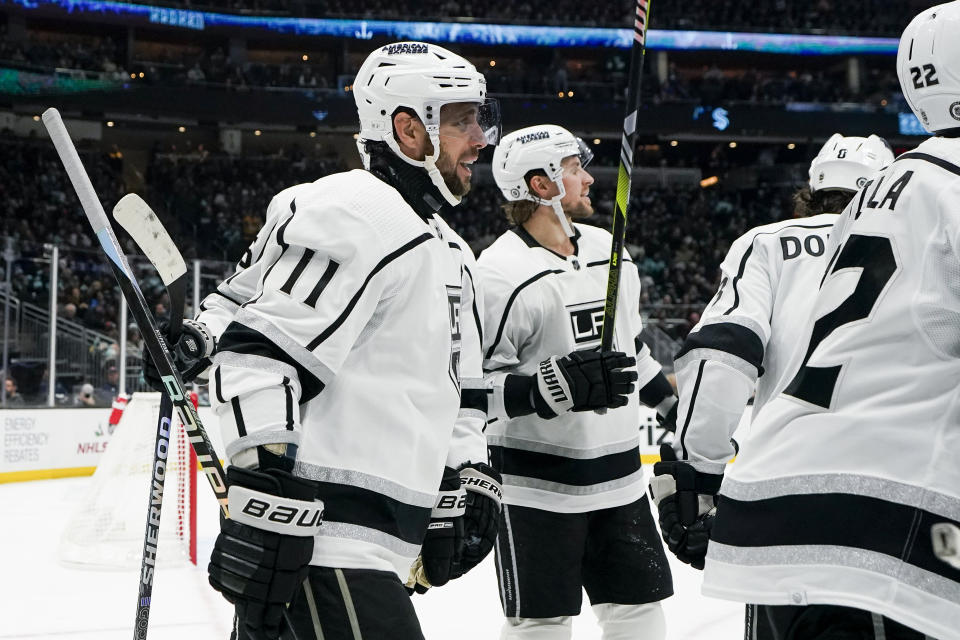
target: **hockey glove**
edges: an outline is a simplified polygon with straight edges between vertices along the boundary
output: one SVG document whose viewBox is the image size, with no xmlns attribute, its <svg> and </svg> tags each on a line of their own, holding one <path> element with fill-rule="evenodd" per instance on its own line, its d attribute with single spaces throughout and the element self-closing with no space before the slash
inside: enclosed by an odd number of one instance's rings
<svg viewBox="0 0 960 640">
<path fill-rule="evenodd" d="M 235 604 L 238 623 L 246 628 L 246 636 L 253 638 L 278 638 L 285 608 L 307 576 L 314 545 L 314 537 L 320 531 L 324 504 L 316 498 L 317 488 L 314 482 L 292 476 L 289 472 L 276 469 L 256 471 L 230 466 L 227 472 L 227 481 L 230 518 L 221 520 L 221 531 L 215 543 L 208 568 L 210 584 L 229 601 Z"/>
<path fill-rule="evenodd" d="M 184 319 L 179 339 L 175 345 L 170 344 L 168 321 L 161 322 L 158 328 L 168 346 L 172 360 L 185 384 L 193 381 L 211 365 L 211 360 L 215 347 L 214 336 L 204 323 L 190 319 Z M 144 349 L 143 358 L 143 373 L 145 381 L 156 391 L 163 392 L 165 389 L 158 370 L 148 351 Z"/>
<path fill-rule="evenodd" d="M 680 560 L 698 569 L 703 569 L 708 544 L 715 514 L 716 495 L 719 491 L 722 475 L 698 472 L 690 463 L 678 461 L 671 445 L 664 443 L 661 447 L 661 462 L 654 464 L 654 476 L 649 484 L 652 501 L 657 505 L 662 536 L 669 549 Z"/>
<path fill-rule="evenodd" d="M 676 423 L 678 402 L 676 396 L 672 396 L 673 401 L 665 415 L 663 415 L 658 411 L 656 414 L 656 420 L 660 428 L 672 433 L 676 433 Z"/>
<path fill-rule="evenodd" d="M 466 502 L 465 492 L 461 485 L 459 473 L 453 468 L 445 467 L 441 485 L 417 562 L 413 566 L 407 588 L 418 593 L 424 593 L 432 586 L 442 586 L 454 577 L 461 558 L 464 528 L 463 520 Z"/>
<path fill-rule="evenodd" d="M 590 350 L 580 350 L 560 358 L 553 356 L 541 362 L 532 389 L 533 405 L 536 412 L 541 418 L 550 419 L 568 411 L 586 411 L 625 406 L 628 402 L 628 396 L 635 392 L 636 370 L 623 370 L 636 364 L 636 359 L 621 352 Z"/>
<path fill-rule="evenodd" d="M 466 492 L 466 504 L 464 518 L 464 541 L 461 561 L 454 577 L 459 577 L 480 563 L 493 548 L 498 533 L 502 497 L 501 476 L 496 470 L 484 463 L 467 463 L 460 468 L 460 481 Z"/>
</svg>

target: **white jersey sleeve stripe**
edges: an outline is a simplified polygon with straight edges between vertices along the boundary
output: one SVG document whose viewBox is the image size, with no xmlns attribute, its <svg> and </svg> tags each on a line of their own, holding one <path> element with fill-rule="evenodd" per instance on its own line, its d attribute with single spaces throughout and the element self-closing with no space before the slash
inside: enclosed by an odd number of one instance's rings
<svg viewBox="0 0 960 640">
<path fill-rule="evenodd" d="M 483 326 L 480 313 L 479 312 L 477 304 L 477 297 L 473 274 L 471 273 L 470 269 L 465 266 L 463 267 L 469 279 L 471 291 L 473 295 L 472 308 L 472 312 L 480 335 L 483 336 Z"/>
<path fill-rule="evenodd" d="M 371 279 L 392 261 L 421 244 L 435 238 L 432 234 L 424 233 L 387 255 L 375 266 L 367 276 L 342 313 L 320 334 L 307 345 L 307 350 L 312 351 L 330 337 L 346 320 L 357 304 Z"/>
<path fill-rule="evenodd" d="M 241 309 L 235 315 L 234 322 L 259 333 L 286 354 L 287 358 L 291 358 L 302 368 L 311 373 L 313 377 L 324 385 L 330 382 L 334 376 L 333 372 L 322 362 L 311 353 L 311 349 L 303 347 L 268 320 L 248 309 Z M 229 342 L 222 340 L 224 350 L 229 350 Z M 306 387 L 305 381 L 300 382 Z M 306 399 L 302 397 L 301 402 Z"/>
<path fill-rule="evenodd" d="M 758 333 L 751 329 L 738 323 L 726 322 L 707 324 L 688 336 L 681 349 L 676 355 L 675 360 L 680 361 L 687 355 L 700 350 L 720 351 L 734 356 L 752 369 L 751 377 L 755 380 L 762 372 L 762 365 L 764 354 L 764 340 Z"/>
<path fill-rule="evenodd" d="M 503 310 L 502 314 L 495 337 L 485 356 L 485 360 L 492 358 L 501 339 L 506 326 L 510 311 L 514 301 L 522 290 L 547 275 L 563 273 L 561 270 L 545 270 L 536 274 L 516 287 L 508 298 Z"/>
<path fill-rule="evenodd" d="M 693 389 L 689 397 L 689 405 L 686 412 L 686 418 L 683 425 L 679 439 L 681 447 L 682 455 L 681 459 L 686 460 L 689 456 L 685 442 L 685 437 L 693 415 L 701 381 L 703 376 L 704 368 L 706 364 L 707 360 L 701 360 L 699 366 Z M 681 402 L 683 399 L 683 394 L 681 394 Z"/>
</svg>

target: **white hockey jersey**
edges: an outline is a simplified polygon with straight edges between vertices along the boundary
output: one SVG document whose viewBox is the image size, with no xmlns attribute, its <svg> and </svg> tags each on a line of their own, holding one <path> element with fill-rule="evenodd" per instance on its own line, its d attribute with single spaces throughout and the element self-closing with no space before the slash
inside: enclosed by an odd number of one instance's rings
<svg viewBox="0 0 960 640">
<path fill-rule="evenodd" d="M 826 264 L 824 256 L 826 242 L 837 214 L 822 214 L 807 218 L 786 220 L 753 228 L 734 242 L 721 266 L 721 282 L 717 293 L 704 310 L 699 322 L 690 332 L 675 360 L 675 370 L 680 398 L 674 447 L 679 459 L 688 461 L 700 471 L 718 474 L 724 472 L 727 462 L 736 454 L 730 439 L 737 427 L 750 396 L 754 394 L 753 415 L 770 399 L 777 382 L 784 372 L 821 280 Z"/>
<path fill-rule="evenodd" d="M 960 141 L 933 137 L 872 178 L 839 218 L 827 247 L 828 269 L 779 394 L 758 413 L 750 436 L 724 480 L 705 571 L 704 594 L 742 601 L 775 605 L 825 603 L 856 607 L 882 614 L 940 640 L 960 639 L 960 571 L 935 557 L 930 526 L 940 522 L 960 524 L 960 206 Z"/>
<path fill-rule="evenodd" d="M 596 347 L 600 342 L 611 239 L 609 232 L 591 226 L 575 224 L 576 252 L 567 258 L 540 246 L 522 227 L 506 232 L 478 257 L 478 284 L 484 300 L 484 371 L 488 386 L 504 373 L 535 374 L 539 363 L 550 356 L 563 356 L 575 350 Z M 486 434 L 492 463 L 503 475 L 504 503 L 563 512 L 582 512 L 627 504 L 641 497 L 644 491 L 638 446 L 640 416 L 637 395 L 632 393 L 628 405 L 600 415 L 593 412 L 570 412 L 547 421 L 534 414 L 510 419 L 491 403 Z M 660 365 L 652 359 L 646 346 L 637 354 L 634 339 L 643 331 L 639 313 L 640 281 L 635 265 L 625 255 L 613 348 L 637 357 L 638 389 L 660 373 Z"/>
<path fill-rule="evenodd" d="M 478 300 L 473 293 L 471 249 L 439 218 L 421 219 L 394 188 L 364 170 L 355 170 L 289 188 L 272 200 L 264 229 L 231 278 L 206 300 L 200 318 L 220 333 L 212 378 L 214 409 L 220 419 L 228 458 L 259 445 L 284 442 L 298 446 L 295 474 L 318 482 L 326 518 L 315 543 L 313 565 L 394 571 L 404 581 L 422 543 L 445 465 L 455 467 L 467 461 L 486 461 Z"/>
</svg>

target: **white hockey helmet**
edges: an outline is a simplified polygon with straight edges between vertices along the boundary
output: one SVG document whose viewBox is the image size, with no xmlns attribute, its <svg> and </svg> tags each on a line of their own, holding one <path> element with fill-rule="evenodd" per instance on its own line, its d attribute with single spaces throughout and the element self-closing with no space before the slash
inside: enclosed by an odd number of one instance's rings
<svg viewBox="0 0 960 640">
<path fill-rule="evenodd" d="M 833 190 L 856 192 L 865 184 L 870 175 L 893 162 L 894 156 L 889 144 L 881 137 L 874 135 L 865 138 L 853 136 L 845 137 L 837 132 L 831 136 L 811 163 L 809 170 L 809 183 L 811 192 Z"/>
<path fill-rule="evenodd" d="M 364 147 L 364 141 L 384 141 L 398 157 L 413 165 L 425 168 L 434 184 L 449 203 L 455 205 L 461 201 L 447 189 L 436 165 L 440 152 L 439 130 L 441 109 L 444 104 L 465 102 L 478 103 L 477 119 L 487 144 L 497 144 L 500 132 L 500 116 L 497 101 L 487 98 L 485 78 L 471 63 L 462 57 L 434 44 L 415 42 L 398 42 L 378 48 L 369 55 L 358 72 L 353 85 L 353 91 L 360 121 L 358 145 L 365 166 L 369 168 L 369 158 Z M 393 114 L 401 107 L 411 109 L 424 125 L 433 147 L 433 155 L 417 162 L 402 153 L 394 137 Z"/>
<path fill-rule="evenodd" d="M 583 141 L 562 127 L 555 125 L 538 125 L 517 130 L 504 136 L 494 153 L 493 162 L 493 177 L 507 201 L 529 200 L 539 204 L 552 206 L 568 236 L 574 235 L 560 204 L 561 199 L 566 195 L 562 179 L 563 173 L 562 160 L 571 156 L 578 156 L 582 167 L 586 167 L 593 158 L 593 153 Z M 525 176 L 533 170 L 540 170 L 559 187 L 559 194 L 548 200 L 544 200 L 531 192 Z"/>
<path fill-rule="evenodd" d="M 955 1 L 929 8 L 916 16 L 901 35 L 897 59 L 897 72 L 903 93 L 910 107 L 927 131 L 936 133 L 949 129 L 960 128 L 960 69 L 957 65 L 960 60 L 960 2 Z"/>
</svg>

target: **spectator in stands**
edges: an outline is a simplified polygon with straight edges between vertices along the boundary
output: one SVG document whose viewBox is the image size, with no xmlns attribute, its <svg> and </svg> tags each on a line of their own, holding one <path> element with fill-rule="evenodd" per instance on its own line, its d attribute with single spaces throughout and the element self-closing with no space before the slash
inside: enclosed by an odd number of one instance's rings
<svg viewBox="0 0 960 640">
<path fill-rule="evenodd" d="M 25 404 L 24 399 L 19 393 L 17 383 L 13 377 L 6 377 L 5 381 L 6 403 L 8 407 L 13 407 L 22 406 Z"/>
<path fill-rule="evenodd" d="M 80 390 L 75 399 L 75 404 L 84 407 L 94 407 L 98 406 L 93 385 L 89 383 L 85 383 L 81 386 Z"/>
<path fill-rule="evenodd" d="M 119 394 L 119 370 L 115 361 L 108 361 L 104 368 L 104 377 L 100 387 L 96 389 L 94 394 L 96 406 L 111 406 L 114 398 Z"/>
</svg>

